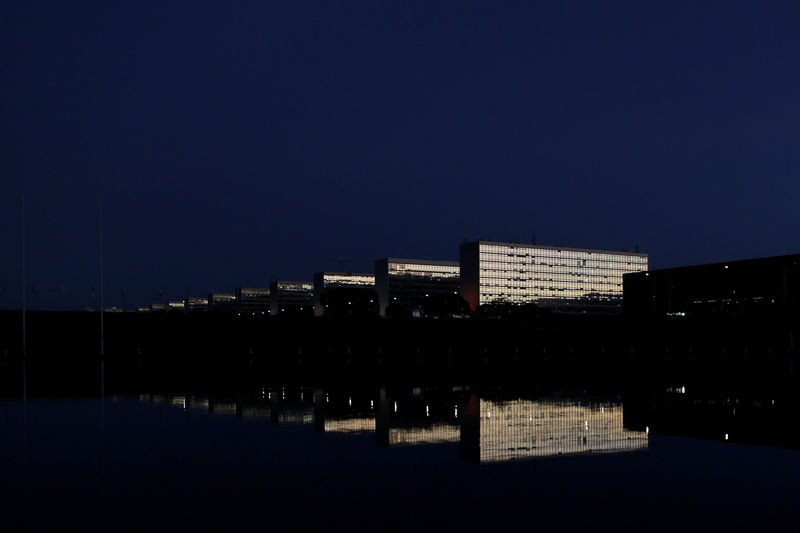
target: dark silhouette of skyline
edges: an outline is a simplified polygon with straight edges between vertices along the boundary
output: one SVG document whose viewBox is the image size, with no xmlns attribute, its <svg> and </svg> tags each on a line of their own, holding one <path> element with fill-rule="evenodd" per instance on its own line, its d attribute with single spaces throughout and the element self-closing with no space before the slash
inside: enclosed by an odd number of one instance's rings
<svg viewBox="0 0 800 533">
<path fill-rule="evenodd" d="M 800 8 L 790 4 L 765 6 L 736 2 L 647 4 L 541 3 L 507 6 L 469 2 L 399 5 L 306 3 L 222 4 L 212 2 L 16 3 L 4 7 L 0 19 L 3 71 L 0 221 L 0 308 L 20 307 L 20 193 L 26 193 L 28 307 L 72 309 L 98 305 L 98 198 L 104 199 L 105 305 L 135 306 L 246 286 L 266 287 L 272 279 L 310 280 L 314 272 L 341 269 L 331 258 L 346 257 L 348 271 L 371 272 L 374 259 L 391 256 L 454 260 L 464 238 L 529 241 L 534 233 L 539 243 L 605 249 L 639 249 L 650 254 L 652 269 L 798 252 L 800 215 L 793 205 L 798 192 L 798 69 Z"/>
</svg>

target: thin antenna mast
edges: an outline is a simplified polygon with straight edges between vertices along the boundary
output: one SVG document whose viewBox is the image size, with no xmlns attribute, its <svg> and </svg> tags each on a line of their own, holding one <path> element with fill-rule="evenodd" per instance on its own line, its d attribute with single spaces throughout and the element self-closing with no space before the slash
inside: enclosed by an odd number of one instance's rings
<svg viewBox="0 0 800 533">
<path fill-rule="evenodd" d="M 102 365 L 104 354 L 104 316 L 103 312 L 104 302 L 103 267 L 103 227 L 102 204 L 102 198 L 99 201 L 99 225 L 100 233 L 99 231 L 100 273 L 100 351 L 101 363 Z"/>
<path fill-rule="evenodd" d="M 22 353 L 23 375 L 26 371 L 26 290 L 25 267 L 25 195 L 22 191 L 21 204 L 21 262 L 22 302 Z M 23 397 L 26 398 L 26 380 L 23 380 Z"/>
</svg>

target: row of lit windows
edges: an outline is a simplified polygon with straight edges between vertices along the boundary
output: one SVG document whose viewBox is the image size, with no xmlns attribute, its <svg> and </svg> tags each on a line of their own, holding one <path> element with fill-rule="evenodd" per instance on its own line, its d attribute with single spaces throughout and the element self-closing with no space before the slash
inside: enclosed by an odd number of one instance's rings
<svg viewBox="0 0 800 533">
<path fill-rule="evenodd" d="M 567 261 L 555 261 L 539 258 L 527 260 L 516 258 L 510 258 L 487 256 L 482 255 L 480 259 L 481 264 L 531 265 L 540 265 L 588 268 L 618 268 L 633 267 L 637 271 L 647 267 L 647 262 L 621 261 L 597 261 L 593 260 L 589 261 L 583 260 Z"/>
<path fill-rule="evenodd" d="M 311 283 L 300 282 L 296 283 L 292 282 L 278 282 L 277 287 L 278 291 L 309 291 L 313 290 L 313 284 Z"/>
<path fill-rule="evenodd" d="M 540 256 L 578 258 L 614 258 L 618 257 L 633 258 L 646 261 L 648 257 L 638 254 L 636 255 L 623 252 L 612 253 L 608 251 L 568 250 L 526 247 L 514 247 L 502 245 L 498 245 L 482 244 L 479 249 L 480 254 L 487 253 L 522 256 L 531 256 L 540 257 Z"/>
<path fill-rule="evenodd" d="M 455 276 L 459 275 L 460 269 L 458 265 L 434 265 L 410 263 L 389 263 L 388 268 L 390 274 L 403 273 L 413 273 L 417 272 L 424 273 L 437 273 L 445 275 Z"/>
<path fill-rule="evenodd" d="M 375 282 L 374 276 L 368 275 L 327 274 L 326 274 L 323 276 L 323 282 L 326 287 L 346 287 L 353 286 L 357 287 L 364 286 L 373 286 Z"/>
</svg>

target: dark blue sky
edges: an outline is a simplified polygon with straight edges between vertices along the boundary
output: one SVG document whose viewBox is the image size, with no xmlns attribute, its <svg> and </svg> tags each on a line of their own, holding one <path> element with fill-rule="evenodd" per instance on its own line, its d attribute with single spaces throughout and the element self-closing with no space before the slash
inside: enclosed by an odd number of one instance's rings
<svg viewBox="0 0 800 533">
<path fill-rule="evenodd" d="M 675 2 L 366 3 L 240 2 L 100 2 L 7 2 L 0 13 L 2 68 L 0 272 L 2 307 L 19 306 L 19 197 L 26 193 L 29 295 L 33 307 L 76 308 L 92 305 L 91 287 L 97 285 L 97 201 L 104 198 L 106 303 L 131 307 L 158 300 L 159 288 L 171 299 L 239 286 L 265 286 L 271 278 L 309 279 L 314 271 L 339 269 L 334 259 L 344 257 L 347 270 L 371 271 L 374 258 L 392 256 L 456 259 L 460 241 L 482 237 L 528 241 L 534 232 L 539 243 L 647 251 L 655 267 L 799 252 L 800 134 L 800 13 L 793 3 Z"/>
</svg>

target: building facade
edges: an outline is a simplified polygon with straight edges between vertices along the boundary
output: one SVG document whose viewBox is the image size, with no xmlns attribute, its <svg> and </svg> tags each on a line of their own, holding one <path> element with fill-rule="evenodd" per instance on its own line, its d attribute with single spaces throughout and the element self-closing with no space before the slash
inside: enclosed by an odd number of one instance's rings
<svg viewBox="0 0 800 533">
<path fill-rule="evenodd" d="M 281 281 L 273 281 L 270 286 L 270 314 L 275 315 L 280 313 L 301 314 L 307 314 L 311 315 L 313 311 L 313 283 L 309 282 Z"/>
<path fill-rule="evenodd" d="M 627 274 L 624 279 L 624 306 L 626 315 L 638 317 L 689 316 L 771 316 L 775 315 L 796 316 L 800 313 L 800 254 L 788 255 L 657 270 L 641 273 Z"/>
<path fill-rule="evenodd" d="M 208 306 L 210 311 L 217 312 L 236 312 L 236 295 L 233 293 L 210 293 L 208 296 Z"/>
<path fill-rule="evenodd" d="M 403 313 L 419 314 L 427 299 L 444 295 L 457 295 L 459 290 L 459 263 L 452 261 L 429 260 L 394 258 L 384 258 L 375 261 L 375 289 L 378 295 L 381 316 L 386 316 L 388 310 L 396 309 Z"/>
<path fill-rule="evenodd" d="M 375 278 L 373 274 L 357 273 L 331 272 L 319 272 L 314 274 L 314 296 L 313 300 L 314 312 L 314 316 L 324 316 L 327 303 L 323 301 L 326 295 L 333 291 L 341 292 L 345 291 L 349 294 L 357 295 L 361 293 L 368 297 L 374 293 L 375 283 Z"/>
<path fill-rule="evenodd" d="M 235 288 L 236 313 L 245 314 L 261 315 L 270 313 L 270 289 L 266 288 Z"/>
<path fill-rule="evenodd" d="M 206 311 L 209 309 L 208 298 L 196 297 L 187 297 L 184 301 L 184 307 L 187 312 Z"/>
<path fill-rule="evenodd" d="M 643 253 L 585 249 L 505 242 L 476 241 L 460 245 L 461 278 L 460 283 L 461 293 L 473 310 L 485 304 L 535 304 L 561 312 L 622 312 L 623 274 L 648 270 L 648 255 Z"/>
</svg>

